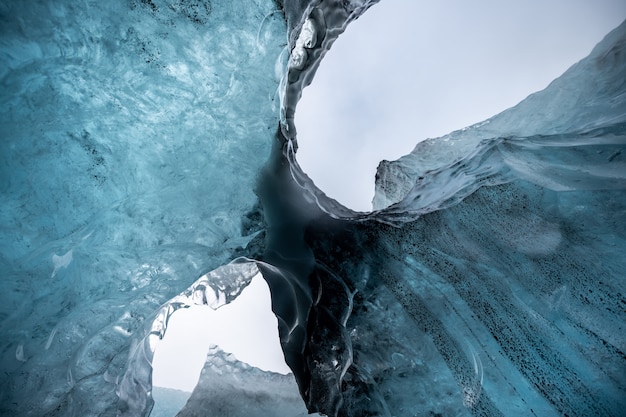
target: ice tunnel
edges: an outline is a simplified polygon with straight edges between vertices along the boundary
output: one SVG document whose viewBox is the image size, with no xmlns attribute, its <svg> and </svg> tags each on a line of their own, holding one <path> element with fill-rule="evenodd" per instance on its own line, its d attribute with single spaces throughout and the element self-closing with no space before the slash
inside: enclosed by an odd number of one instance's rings
<svg viewBox="0 0 626 417">
<path fill-rule="evenodd" d="M 326 197 L 298 166 L 294 114 L 303 89 L 310 84 L 321 59 L 344 29 L 377 1 L 357 0 L 246 1 L 120 0 L 0 2 L 0 77 L 2 84 L 0 163 L 1 268 L 0 315 L 0 414 L 16 416 L 149 416 L 152 410 L 152 357 L 173 313 L 197 304 L 217 308 L 233 301 L 260 272 L 269 286 L 284 358 L 296 382 L 238 363 L 219 349 L 210 350 L 199 385 L 179 415 L 304 415 L 308 412 L 331 416 L 560 416 L 623 416 L 626 399 L 626 22 L 613 31 L 585 58 L 542 91 L 486 121 L 438 139 L 421 142 L 410 155 L 378 166 L 374 212 L 357 213 Z"/>
</svg>

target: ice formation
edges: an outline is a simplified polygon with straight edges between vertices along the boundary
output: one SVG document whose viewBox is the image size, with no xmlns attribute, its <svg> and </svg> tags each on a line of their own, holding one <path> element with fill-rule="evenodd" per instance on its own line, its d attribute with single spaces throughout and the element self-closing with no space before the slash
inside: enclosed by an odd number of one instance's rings
<svg viewBox="0 0 626 417">
<path fill-rule="evenodd" d="M 621 415 L 626 405 L 626 156 L 626 23 L 612 32 L 584 59 L 545 90 L 482 124 L 418 146 L 413 154 L 379 167 L 376 212 L 356 213 L 327 198 L 297 166 L 293 118 L 302 89 L 310 83 L 322 57 L 346 26 L 376 2 L 364 0 L 293 1 L 278 5 L 272 1 L 123 0 L 79 3 L 0 1 L 2 105 L 0 167 L 2 204 L 0 346 L 3 379 L 0 385 L 0 415 L 65 416 L 149 415 L 152 406 L 151 363 L 155 342 L 166 330 L 171 313 L 196 303 L 216 308 L 233 300 L 259 271 L 270 286 L 283 351 L 307 410 L 333 416 L 475 415 L 480 416 Z M 211 414 L 227 403 L 209 400 L 238 395 L 242 416 L 257 398 L 259 407 L 273 408 L 254 380 L 280 388 L 274 416 L 300 413 L 293 389 L 280 378 L 243 365 L 216 350 L 209 355 L 204 374 L 228 369 L 223 385 L 204 377 L 181 415 Z"/>
</svg>

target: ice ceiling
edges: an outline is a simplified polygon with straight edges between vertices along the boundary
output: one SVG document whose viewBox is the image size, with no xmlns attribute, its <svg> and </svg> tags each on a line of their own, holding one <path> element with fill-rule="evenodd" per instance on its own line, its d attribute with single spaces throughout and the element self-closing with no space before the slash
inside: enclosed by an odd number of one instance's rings
<svg viewBox="0 0 626 417">
<path fill-rule="evenodd" d="M 1 171 L 0 348 L 3 378 L 0 384 L 0 415 L 43 416 L 149 415 L 151 408 L 151 359 L 173 311 L 198 303 L 216 308 L 233 300 L 259 271 L 269 284 L 283 350 L 307 409 L 331 416 L 475 415 L 480 416 L 621 415 L 626 403 L 626 99 L 626 24 L 611 32 L 589 55 L 541 92 L 485 122 L 437 140 L 422 142 L 412 154 L 378 168 L 375 213 L 355 213 L 324 196 L 297 166 L 294 116 L 297 102 L 327 49 L 348 24 L 374 3 L 363 0 L 295 1 L 280 5 L 272 1 L 108 0 L 107 1 L 0 2 Z M 204 375 L 232 375 L 220 385 L 205 377 L 180 415 L 219 413 L 227 400 L 237 398 L 232 415 L 250 415 L 250 409 L 288 416 L 298 410 L 292 393 L 281 378 L 235 363 L 220 352 L 209 352 Z"/>
</svg>

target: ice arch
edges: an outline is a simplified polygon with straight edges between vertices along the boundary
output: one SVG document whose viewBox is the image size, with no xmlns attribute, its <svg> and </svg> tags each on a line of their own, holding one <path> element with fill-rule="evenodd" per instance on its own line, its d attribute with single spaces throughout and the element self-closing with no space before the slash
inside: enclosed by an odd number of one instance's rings
<svg viewBox="0 0 626 417">
<path fill-rule="evenodd" d="M 625 179 L 624 24 L 608 35 L 591 54 L 543 92 L 483 124 L 419 146 L 414 155 L 381 166 L 377 195 L 392 206 L 366 215 L 350 211 L 322 194 L 300 169 L 295 159 L 295 108 L 303 87 L 309 84 L 321 59 L 338 34 L 374 2 L 360 1 L 289 2 L 279 10 L 274 3 L 154 1 L 106 3 L 3 3 L 3 84 L 11 94 L 3 97 L 2 187 L 3 217 L 1 315 L 2 413 L 17 415 L 147 415 L 150 410 L 150 340 L 162 331 L 157 313 L 175 309 L 178 295 L 219 303 L 240 291 L 246 280 L 220 288 L 220 274 L 184 292 L 198 278 L 231 268 L 259 269 L 270 286 L 283 350 L 307 409 L 334 416 L 381 415 L 619 415 L 626 405 L 624 318 Z M 253 262 L 228 262 L 245 256 Z"/>
<path fill-rule="evenodd" d="M 222 335 L 222 340 L 212 339 L 216 344 L 210 348 L 198 384 L 190 387 L 191 396 L 179 415 L 193 414 L 197 409 L 227 411 L 233 415 L 244 415 L 251 412 L 293 416 L 307 412 L 305 408 L 292 375 L 281 374 L 267 370 L 268 364 L 255 364 L 247 358 L 254 360 L 258 358 L 252 351 L 261 347 L 263 340 L 256 341 L 243 338 L 250 344 L 246 351 L 224 338 L 227 334 L 218 331 L 215 335 Z M 124 415 L 139 415 L 152 409 L 153 376 L 154 356 L 169 328 L 172 318 L 187 309 L 205 306 L 213 310 L 216 315 L 238 303 L 243 291 L 261 278 L 261 270 L 275 278 L 281 275 L 277 270 L 274 276 L 267 271 L 274 270 L 271 266 L 244 258 L 240 258 L 209 272 L 201 277 L 182 293 L 165 303 L 147 323 L 141 331 L 136 333 L 130 350 L 129 369 L 119 384 L 118 394 L 125 405 L 122 410 Z M 227 326 L 247 327 L 224 312 L 221 316 Z M 199 332 L 218 328 L 215 317 L 208 317 L 206 322 L 200 323 L 209 329 L 191 330 Z M 278 335 L 275 329 L 264 335 L 254 332 L 258 338 L 276 336 L 275 341 L 278 345 Z M 298 299 L 287 299 L 283 296 L 283 304 L 298 305 Z M 273 287 L 289 287 L 291 283 L 287 281 Z M 293 329 L 303 325 L 297 322 L 288 324 Z M 274 306 L 274 310 L 281 311 L 281 306 Z"/>
</svg>

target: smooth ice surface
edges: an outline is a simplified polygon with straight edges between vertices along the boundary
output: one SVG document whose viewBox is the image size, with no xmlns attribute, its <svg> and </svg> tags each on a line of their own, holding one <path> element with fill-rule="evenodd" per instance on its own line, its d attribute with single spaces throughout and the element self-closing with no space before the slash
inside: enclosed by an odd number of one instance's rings
<svg viewBox="0 0 626 417">
<path fill-rule="evenodd" d="M 422 153 L 405 158 L 395 180 L 388 169 L 379 196 L 394 205 L 374 213 L 357 214 L 326 197 L 297 165 L 294 114 L 303 88 L 310 83 L 324 54 L 346 26 L 376 2 L 363 0 L 298 1 L 285 4 L 251 2 L 121 1 L 111 2 L 1 2 L 2 87 L 1 210 L 2 223 L 0 299 L 1 413 L 9 415 L 100 416 L 148 416 L 152 407 L 152 362 L 154 351 L 175 311 L 199 304 L 218 309 L 236 299 L 259 272 L 269 285 L 282 350 L 295 380 L 249 367 L 220 350 L 209 351 L 201 380 L 184 411 L 189 416 L 214 406 L 242 416 L 256 407 L 274 415 L 319 412 L 331 416 L 475 415 L 480 416 L 621 415 L 626 405 L 626 289 L 624 281 L 626 240 L 625 24 L 607 36 L 592 54 L 545 90 L 486 123 L 421 146 Z"/>
</svg>

